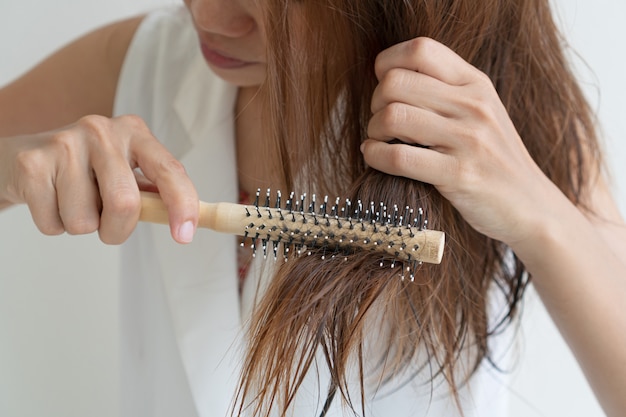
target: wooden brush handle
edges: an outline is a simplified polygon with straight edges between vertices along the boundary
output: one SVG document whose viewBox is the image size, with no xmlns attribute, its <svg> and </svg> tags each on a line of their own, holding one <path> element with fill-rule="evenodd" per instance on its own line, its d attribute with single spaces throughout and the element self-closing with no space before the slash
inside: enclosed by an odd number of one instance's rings
<svg viewBox="0 0 626 417">
<path fill-rule="evenodd" d="M 442 259 L 445 241 L 444 232 L 433 230 L 416 230 L 403 226 L 393 226 L 369 223 L 354 219 L 322 216 L 313 213 L 295 212 L 273 208 L 222 202 L 218 203 L 199 202 L 200 214 L 198 227 L 206 228 L 219 232 L 284 243 L 317 247 L 322 246 L 349 248 L 359 248 L 390 255 L 402 261 L 415 261 L 439 264 Z M 142 208 L 139 220 L 153 223 L 168 224 L 168 212 L 159 195 L 154 193 L 141 192 Z"/>
<path fill-rule="evenodd" d="M 242 205 L 231 203 L 210 203 L 199 201 L 199 220 L 198 227 L 210 229 L 219 232 L 238 235 L 243 235 L 241 219 L 241 213 L 245 213 Z M 162 224 L 168 224 L 169 220 L 167 208 L 158 194 L 149 192 L 141 192 L 141 196 L 142 206 L 140 216 L 140 221 Z"/>
</svg>

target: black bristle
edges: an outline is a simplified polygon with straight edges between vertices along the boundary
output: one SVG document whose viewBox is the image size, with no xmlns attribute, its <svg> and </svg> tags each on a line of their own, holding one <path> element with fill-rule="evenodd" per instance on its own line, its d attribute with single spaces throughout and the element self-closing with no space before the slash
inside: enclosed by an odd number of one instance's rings
<svg viewBox="0 0 626 417">
<path fill-rule="evenodd" d="M 273 241 L 273 252 L 274 260 L 278 259 L 277 258 L 277 255 L 279 243 L 279 241 Z M 280 237 L 279 238 L 280 240 Z"/>
<path fill-rule="evenodd" d="M 260 189 L 261 188 L 257 189 L 256 196 L 254 204 L 254 206 L 258 208 L 259 206 L 259 199 L 260 193 Z"/>
<path fill-rule="evenodd" d="M 408 226 L 408 222 L 410 221 L 410 216 L 412 212 L 408 205 L 407 207 L 406 205 L 405 210 L 403 217 L 403 221 L 402 226 Z"/>
<path fill-rule="evenodd" d="M 328 196 L 325 196 L 324 201 L 324 202 L 320 208 L 320 214 L 324 216 L 326 216 L 327 212 L 328 200 Z"/>
<path fill-rule="evenodd" d="M 419 234 L 414 228 L 420 231 L 427 228 L 428 220 L 422 208 L 414 210 L 407 205 L 403 208 L 396 205 L 387 205 L 382 201 L 363 203 L 361 199 L 353 202 L 349 199 L 342 200 L 338 197 L 330 207 L 326 196 L 318 206 L 316 194 L 311 194 L 307 201 L 307 194 L 300 194 L 296 199 L 293 192 L 283 201 L 281 192 L 277 190 L 275 198 L 271 193 L 271 189 L 267 189 L 264 205 L 260 206 L 260 189 L 257 189 L 254 205 L 243 205 L 246 217 L 254 218 L 251 206 L 256 208 L 256 217 L 260 219 L 250 223 L 243 232 L 242 247 L 250 246 L 254 254 L 261 254 L 261 245 L 264 259 L 273 254 L 275 261 L 279 258 L 279 250 L 286 262 L 288 257 L 316 253 L 324 258 L 340 256 L 344 259 L 363 248 L 390 254 L 380 260 L 380 264 L 393 268 L 400 267 L 402 271 L 397 274 L 402 280 L 415 279 L 415 271 L 421 262 L 415 259 L 420 257 L 420 245 L 414 244 L 415 240 L 407 240 Z M 354 230 L 360 224 L 360 230 Z M 292 214 L 290 219 L 286 213 Z"/>
<path fill-rule="evenodd" d="M 280 209 L 281 207 L 281 192 L 279 191 L 277 191 L 276 202 L 275 204 L 275 208 Z"/>
<path fill-rule="evenodd" d="M 292 213 L 293 208 L 292 203 L 293 205 L 293 197 L 294 193 L 292 192 L 286 202 L 285 210 L 289 212 L 290 213 Z"/>
<path fill-rule="evenodd" d="M 422 228 L 423 211 L 420 207 L 420 209 L 418 209 L 418 215 L 414 223 L 414 227 L 415 227 L 419 230 L 423 229 Z"/>
</svg>

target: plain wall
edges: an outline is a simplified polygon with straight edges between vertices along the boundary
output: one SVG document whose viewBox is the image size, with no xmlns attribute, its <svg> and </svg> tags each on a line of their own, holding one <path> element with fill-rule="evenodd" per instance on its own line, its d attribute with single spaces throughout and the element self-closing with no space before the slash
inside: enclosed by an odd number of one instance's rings
<svg viewBox="0 0 626 417">
<path fill-rule="evenodd" d="M 118 394 L 117 389 L 117 248 L 101 244 L 95 235 L 76 237 L 46 237 L 38 234 L 25 207 L 14 207 L 0 214 L 0 417 L 46 417 L 108 417 L 117 415 Z M 556 0 L 565 34 L 588 67 L 577 57 L 577 67 L 591 101 L 599 111 L 606 138 L 607 155 L 614 174 L 617 197 L 622 208 L 626 207 L 626 123 L 624 113 L 626 106 L 626 54 L 621 44 L 626 38 L 626 3 L 603 0 L 593 2 Z M 100 24 L 161 5 L 176 3 L 176 0 L 110 0 L 99 2 L 91 0 L 22 0 L 18 1 L 0 0 L 0 85 L 9 81 L 65 42 Z M 515 395 L 511 407 L 513 417 L 554 416 L 589 417 L 603 415 L 573 359 L 536 297 L 531 293 L 525 305 L 519 363 L 510 390 Z"/>
</svg>

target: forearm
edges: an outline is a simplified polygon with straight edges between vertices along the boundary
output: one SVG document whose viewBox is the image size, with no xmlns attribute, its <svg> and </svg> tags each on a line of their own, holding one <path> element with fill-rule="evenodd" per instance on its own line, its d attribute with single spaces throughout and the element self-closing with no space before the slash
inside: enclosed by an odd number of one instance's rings
<svg viewBox="0 0 626 417">
<path fill-rule="evenodd" d="M 13 204 L 7 197 L 7 191 L 3 186 L 0 190 L 0 211 L 13 205 Z M 7 155 L 7 151 L 5 148 L 6 142 L 5 138 L 0 137 L 0 161 L 3 161 L 3 156 Z M 0 180 L 2 175 L 3 171 L 0 169 Z M 1 185 L 5 183 L 5 181 L 0 181 Z"/>
<path fill-rule="evenodd" d="M 107 116 L 112 115 L 113 103 L 119 74 L 128 47 L 141 18 L 134 18 L 103 27 L 80 38 L 51 55 L 19 78 L 0 89 L 0 138 L 10 136 L 46 131 L 68 125 L 84 116 L 92 114 Z"/>
<path fill-rule="evenodd" d="M 626 299 L 626 266 L 621 258 L 621 248 L 611 244 L 598 228 L 563 197 L 563 201 L 553 206 L 553 221 L 543 221 L 534 240 L 512 245 L 513 249 L 522 260 L 532 275 L 534 284 L 549 313 L 574 354 L 607 415 L 612 416 L 623 416 L 626 412 L 626 399 L 623 395 L 623 389 L 626 385 Z"/>
</svg>

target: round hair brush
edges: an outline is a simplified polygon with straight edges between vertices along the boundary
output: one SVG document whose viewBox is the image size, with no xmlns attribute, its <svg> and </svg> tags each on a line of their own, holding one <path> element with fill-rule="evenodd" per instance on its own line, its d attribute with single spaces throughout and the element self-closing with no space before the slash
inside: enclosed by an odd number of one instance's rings
<svg viewBox="0 0 626 417">
<path fill-rule="evenodd" d="M 317 206 L 315 194 L 308 202 L 305 194 L 295 199 L 293 192 L 281 207 L 281 193 L 277 192 L 275 203 L 270 206 L 270 191 L 268 190 L 264 206 L 259 204 L 259 191 L 254 205 L 246 205 L 222 202 L 218 203 L 200 202 L 200 217 L 198 226 L 220 232 L 242 236 L 249 239 L 253 248 L 262 246 L 265 257 L 270 251 L 275 258 L 282 257 L 286 259 L 292 254 L 310 253 L 311 248 L 323 248 L 323 253 L 333 256 L 348 254 L 352 251 L 363 250 L 390 256 L 399 261 L 411 263 L 441 263 L 445 238 L 444 232 L 427 229 L 427 220 L 420 208 L 416 211 L 410 208 L 387 207 L 382 204 L 355 202 L 347 200 L 340 208 L 340 200 L 336 199 L 334 204 L 330 205 L 327 197 Z M 168 224 L 167 209 L 157 193 L 142 192 L 142 208 L 140 220 L 155 223 Z"/>
</svg>

